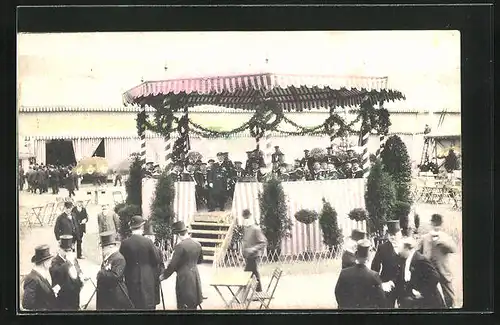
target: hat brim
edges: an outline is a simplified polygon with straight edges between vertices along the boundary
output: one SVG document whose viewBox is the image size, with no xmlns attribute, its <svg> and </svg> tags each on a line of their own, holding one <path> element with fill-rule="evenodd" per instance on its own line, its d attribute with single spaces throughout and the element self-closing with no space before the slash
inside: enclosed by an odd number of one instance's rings
<svg viewBox="0 0 500 325">
<path fill-rule="evenodd" d="M 33 255 L 31 259 L 31 262 L 34 263 L 39 263 L 45 261 L 54 257 L 54 255 L 52 254 L 49 255 L 41 259 L 37 260 L 36 259 L 36 255 Z"/>
<path fill-rule="evenodd" d="M 184 227 L 180 229 L 176 229 L 172 231 L 173 234 L 177 234 L 181 232 L 189 230 L 186 228 L 188 227 Z"/>
<path fill-rule="evenodd" d="M 130 228 L 133 229 L 138 229 L 145 224 L 145 221 L 142 221 L 140 224 L 136 225 L 131 225 Z"/>
</svg>

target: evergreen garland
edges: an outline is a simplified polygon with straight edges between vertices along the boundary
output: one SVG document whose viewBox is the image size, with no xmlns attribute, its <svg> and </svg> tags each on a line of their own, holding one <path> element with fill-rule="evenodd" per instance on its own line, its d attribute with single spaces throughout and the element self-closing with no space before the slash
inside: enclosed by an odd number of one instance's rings
<svg viewBox="0 0 500 325">
<path fill-rule="evenodd" d="M 336 251 L 340 248 L 343 243 L 343 238 L 342 231 L 339 226 L 337 217 L 338 215 L 336 211 L 329 202 L 327 202 L 324 197 L 322 200 L 323 206 L 320 215 L 319 222 L 322 230 L 323 238 L 323 243 L 328 247 L 330 251 Z"/>
</svg>

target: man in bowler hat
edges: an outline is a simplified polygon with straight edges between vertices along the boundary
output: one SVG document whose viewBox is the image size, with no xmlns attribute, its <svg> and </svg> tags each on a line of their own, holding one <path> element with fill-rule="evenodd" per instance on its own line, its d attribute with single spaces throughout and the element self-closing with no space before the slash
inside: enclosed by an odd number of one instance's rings
<svg viewBox="0 0 500 325">
<path fill-rule="evenodd" d="M 256 290 L 258 292 L 262 291 L 260 276 L 257 266 L 258 260 L 260 256 L 264 250 L 267 244 L 267 240 L 259 226 L 254 223 L 251 219 L 251 214 L 249 210 L 245 209 L 242 214 L 244 221 L 244 229 L 242 241 L 243 256 L 245 259 L 245 271 L 251 271 L 253 275 L 255 275 L 258 282 Z"/>
<path fill-rule="evenodd" d="M 52 278 L 53 284 L 61 286 L 57 297 L 58 307 L 59 310 L 80 310 L 80 293 L 84 283 L 88 278 L 84 276 L 75 254 L 73 253 L 72 248 L 73 238 L 69 235 L 62 235 L 60 238 L 60 249 L 57 255 L 52 260 L 51 266 L 49 270 Z"/>
<path fill-rule="evenodd" d="M 100 242 L 102 249 L 102 254 L 103 260 L 100 269 L 97 274 L 97 286 L 96 309 L 105 311 L 110 310 L 129 310 L 134 308 L 132 301 L 130 299 L 124 278 L 126 263 L 125 259 L 118 249 L 115 232 L 109 231 L 100 234 Z"/>
<path fill-rule="evenodd" d="M 384 291 L 382 289 L 382 283 L 378 273 L 371 270 L 365 265 L 367 261 L 371 244 L 369 240 L 364 239 L 357 242 L 356 255 L 356 265 L 341 270 L 335 289 L 335 294 L 339 309 L 377 309 L 386 307 Z"/>
<path fill-rule="evenodd" d="M 175 272 L 177 273 L 176 286 L 176 291 L 177 309 L 182 310 L 195 310 L 203 301 L 201 281 L 197 266 L 203 261 L 202 249 L 201 244 L 194 240 L 189 236 L 188 231 L 183 221 L 177 221 L 172 226 L 172 232 L 178 236 L 179 240 L 177 244 L 174 248 L 172 258 L 165 270 L 159 277 L 160 282 L 170 277 Z"/>
<path fill-rule="evenodd" d="M 161 261 L 156 252 L 154 245 L 151 240 L 143 236 L 143 227 L 146 221 L 140 216 L 135 216 L 131 218 L 130 225 L 132 235 L 128 238 L 122 241 L 120 248 L 120 252 L 125 259 L 126 263 L 125 272 L 125 280 L 129 295 L 134 305 L 135 309 L 146 310 L 156 310 L 155 295 L 155 291 L 158 265 Z"/>
<path fill-rule="evenodd" d="M 356 258 L 355 254 L 357 246 L 357 241 L 364 239 L 366 234 L 363 230 L 357 229 L 352 229 L 351 236 L 347 238 L 344 244 L 344 250 L 342 256 L 342 269 L 352 266 L 356 265 Z"/>
<path fill-rule="evenodd" d="M 73 214 L 73 206 L 72 202 L 65 201 L 64 204 L 64 210 L 62 214 L 58 216 L 55 222 L 54 229 L 55 239 L 59 241 L 62 235 L 68 235 L 72 236 L 73 244 L 81 240 L 80 225 L 76 218 Z"/>
<path fill-rule="evenodd" d="M 60 286 L 52 284 L 52 279 L 49 270 L 54 255 L 52 255 L 48 245 L 40 245 L 35 248 L 35 253 L 31 260 L 34 265 L 33 270 L 23 279 L 22 307 L 27 310 L 36 311 L 53 311 L 58 309 L 56 294 L 59 292 Z"/>
<path fill-rule="evenodd" d="M 400 272 L 402 260 L 398 253 L 399 253 L 399 247 L 401 239 L 399 220 L 391 220 L 387 222 L 387 228 L 388 240 L 378 245 L 377 250 L 371 264 L 371 269 L 379 274 L 382 281 L 382 287 L 386 295 L 387 308 L 394 308 L 397 296 L 397 292 L 395 287 Z"/>
</svg>

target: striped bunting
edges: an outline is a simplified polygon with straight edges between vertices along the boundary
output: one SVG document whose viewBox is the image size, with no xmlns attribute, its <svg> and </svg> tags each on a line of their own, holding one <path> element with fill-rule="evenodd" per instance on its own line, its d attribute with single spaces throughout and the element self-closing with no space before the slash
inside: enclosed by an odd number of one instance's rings
<svg viewBox="0 0 500 325">
<path fill-rule="evenodd" d="M 173 208 L 176 215 L 176 221 L 182 220 L 187 224 L 189 224 L 192 217 L 196 212 L 195 189 L 195 182 L 175 182 L 175 200 Z M 144 218 L 149 218 L 151 215 L 151 204 L 153 201 L 157 180 L 153 178 L 147 178 L 143 180 L 142 195 L 142 212 Z"/>
<path fill-rule="evenodd" d="M 307 226 L 295 220 L 294 214 L 301 209 L 311 209 L 320 212 L 322 208 L 322 197 L 332 204 L 338 214 L 338 222 L 344 236 L 349 236 L 353 228 L 360 228 L 366 231 L 366 223 L 351 221 L 347 215 L 353 208 L 364 208 L 364 179 L 347 179 L 345 180 L 302 182 L 286 182 L 282 183 L 288 203 L 288 216 L 293 220 L 292 237 L 284 240 L 282 247 L 283 254 L 293 255 L 303 253 L 307 248 Z M 262 183 L 237 183 L 233 202 L 232 215 L 237 217 L 240 224 L 242 223 L 241 211 L 248 207 L 258 224 L 260 220 L 260 210 L 258 198 L 258 194 L 262 189 Z M 310 226 L 310 233 L 309 244 L 313 252 L 322 251 L 327 249 L 323 243 L 322 233 L 318 220 Z"/>
</svg>

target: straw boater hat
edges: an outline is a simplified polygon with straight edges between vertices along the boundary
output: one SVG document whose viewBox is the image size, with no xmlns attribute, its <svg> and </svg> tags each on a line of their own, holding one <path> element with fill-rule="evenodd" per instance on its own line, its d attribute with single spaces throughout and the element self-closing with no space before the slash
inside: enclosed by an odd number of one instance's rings
<svg viewBox="0 0 500 325">
<path fill-rule="evenodd" d="M 72 251 L 73 240 L 73 236 L 69 235 L 64 235 L 60 236 L 60 248 L 65 251 Z"/>
<path fill-rule="evenodd" d="M 113 245 L 117 243 L 116 238 L 116 233 L 112 231 L 105 231 L 107 232 L 100 233 L 100 241 L 101 247 L 105 247 L 111 245 Z"/>
<path fill-rule="evenodd" d="M 31 262 L 37 264 L 54 257 L 55 256 L 50 253 L 50 249 L 48 245 L 40 245 L 35 248 L 35 254 L 31 257 Z"/>
<path fill-rule="evenodd" d="M 132 230 L 137 229 L 144 225 L 145 221 L 142 217 L 137 215 L 132 217 L 130 222 L 129 225 Z"/>
</svg>

